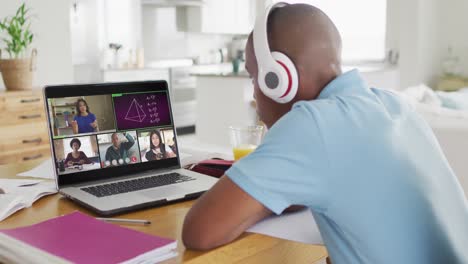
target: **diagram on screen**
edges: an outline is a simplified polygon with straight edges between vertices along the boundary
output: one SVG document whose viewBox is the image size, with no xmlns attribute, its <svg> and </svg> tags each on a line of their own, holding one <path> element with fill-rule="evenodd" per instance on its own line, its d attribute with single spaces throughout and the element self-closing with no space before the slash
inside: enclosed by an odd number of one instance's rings
<svg viewBox="0 0 468 264">
<path fill-rule="evenodd" d="M 159 92 L 155 93 L 142 93 L 117 95 L 113 97 L 113 101 L 114 105 L 116 122 L 118 130 L 127 130 L 138 129 L 157 126 L 167 126 L 172 124 L 169 105 L 168 96 Z"/>
<path fill-rule="evenodd" d="M 125 117 L 125 120 L 127 120 L 141 123 L 146 117 L 146 115 L 144 111 L 143 112 L 143 107 L 134 97 Z"/>
</svg>

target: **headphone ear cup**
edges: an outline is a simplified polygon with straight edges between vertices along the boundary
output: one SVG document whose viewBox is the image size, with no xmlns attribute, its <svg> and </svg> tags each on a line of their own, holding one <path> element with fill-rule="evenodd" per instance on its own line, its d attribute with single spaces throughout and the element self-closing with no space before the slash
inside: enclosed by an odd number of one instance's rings
<svg viewBox="0 0 468 264">
<path fill-rule="evenodd" d="M 273 66 L 264 71 L 260 71 L 257 79 L 259 87 L 263 94 L 268 97 L 275 101 L 280 95 L 282 90 L 281 85 L 282 78 L 281 77 L 282 67 L 275 62 Z"/>
<path fill-rule="evenodd" d="M 280 66 L 280 70 L 278 72 L 278 78 L 281 80 L 279 85 L 275 92 L 276 97 L 272 99 L 279 103 L 288 103 L 297 95 L 299 77 L 295 65 L 289 57 L 283 53 L 279 52 L 271 52 L 272 56 L 275 60 Z"/>
</svg>

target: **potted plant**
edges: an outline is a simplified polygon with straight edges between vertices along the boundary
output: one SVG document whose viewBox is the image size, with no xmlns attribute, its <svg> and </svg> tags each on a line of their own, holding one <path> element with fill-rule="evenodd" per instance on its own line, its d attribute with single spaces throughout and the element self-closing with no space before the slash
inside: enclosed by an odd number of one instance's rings
<svg viewBox="0 0 468 264">
<path fill-rule="evenodd" d="M 33 49 L 30 57 L 26 57 L 25 55 L 32 41 L 34 36 L 30 30 L 30 22 L 29 9 L 26 9 L 25 4 L 22 4 L 17 11 L 15 15 L 11 17 L 7 17 L 0 21 L 0 33 L 3 33 L 7 36 L 2 39 L 7 48 L 3 48 L 9 54 L 9 59 L 3 59 L 2 51 L 0 48 L 0 71 L 7 90 L 23 90 L 32 89 L 33 72 L 35 71 L 35 66 L 37 53 L 36 49 Z"/>
</svg>

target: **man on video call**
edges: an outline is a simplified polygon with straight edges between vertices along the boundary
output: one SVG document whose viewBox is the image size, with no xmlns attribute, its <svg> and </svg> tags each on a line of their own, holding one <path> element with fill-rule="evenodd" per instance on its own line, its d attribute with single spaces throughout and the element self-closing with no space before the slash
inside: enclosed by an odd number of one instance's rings
<svg viewBox="0 0 468 264">
<path fill-rule="evenodd" d="M 112 146 L 109 146 L 106 152 L 105 159 L 110 162 L 114 166 L 119 164 L 119 162 L 121 166 L 129 157 L 129 150 L 135 143 L 135 141 L 131 135 L 125 132 L 123 134 L 127 140 L 126 142 L 122 142 L 120 138 L 119 137 L 119 133 L 113 133 L 111 136 L 112 142 Z"/>
<path fill-rule="evenodd" d="M 183 230 L 183 241 L 188 248 L 206 250 L 231 242 L 252 225 L 271 215 L 302 208 L 312 211 L 333 263 L 468 263 L 468 206 L 462 190 L 433 133 L 424 120 L 406 103 L 393 93 L 368 87 L 357 70 L 341 73 L 341 37 L 333 22 L 319 9 L 307 4 L 277 5 L 264 15 L 266 19 L 262 28 L 258 20 L 246 46 L 246 68 L 252 78 L 258 114 L 269 129 L 262 144 L 252 153 L 234 164 L 218 182 L 194 204 L 186 217 Z M 276 90 L 283 79 L 287 80 L 286 93 L 279 97 Z"/>
</svg>

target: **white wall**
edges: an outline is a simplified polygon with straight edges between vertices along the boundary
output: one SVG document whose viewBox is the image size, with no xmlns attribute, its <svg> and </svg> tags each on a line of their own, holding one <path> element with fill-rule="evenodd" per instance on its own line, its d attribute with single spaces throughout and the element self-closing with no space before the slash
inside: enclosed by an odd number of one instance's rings
<svg viewBox="0 0 468 264">
<path fill-rule="evenodd" d="M 12 15 L 23 2 L 30 8 L 35 16 L 33 20 L 31 29 L 35 35 L 35 39 L 32 44 L 38 51 L 37 70 L 33 84 L 38 88 L 48 84 L 56 84 L 69 83 L 73 81 L 73 75 L 71 58 L 70 37 L 69 16 L 70 4 L 70 0 L 27 0 L 23 1 L 17 0 L 2 0 L 0 6 L 0 19 Z M 0 90 L 4 89 L 3 79 L 0 82 Z M 5 44 L 0 40 L 0 46 L 3 50 Z"/>
<path fill-rule="evenodd" d="M 71 15 L 70 20 L 72 60 L 74 72 L 74 82 L 78 83 L 89 82 L 97 82 L 100 78 L 99 66 L 100 62 L 100 42 L 102 34 L 104 30 L 103 23 L 104 19 L 102 13 L 104 2 L 103 0 L 75 0 L 76 8 L 70 9 Z"/>
<path fill-rule="evenodd" d="M 442 72 L 442 62 L 447 55 L 447 51 L 449 46 L 453 47 L 455 53 L 459 55 L 461 62 L 461 68 L 464 69 L 464 74 L 468 76 L 468 19 L 465 13 L 468 8 L 468 1 L 462 0 L 388 0 L 388 42 L 389 48 L 399 50 L 400 54 L 400 60 L 399 64 L 400 72 L 400 88 L 425 83 L 432 87 L 436 87 L 437 80 Z"/>
<path fill-rule="evenodd" d="M 113 63 L 112 51 L 108 48 L 109 43 L 117 43 L 123 45 L 119 52 L 119 64 L 123 64 L 129 60 L 130 50 L 135 55 L 136 49 L 142 47 L 141 18 L 141 7 L 140 0 L 73 0 L 77 5 L 76 11 L 72 9 L 70 25 L 72 33 L 72 52 L 74 76 L 75 83 L 89 83 L 102 81 L 101 68 Z"/>
<path fill-rule="evenodd" d="M 146 5 L 142 10 L 143 45 L 145 52 L 145 57 L 146 61 L 150 61 L 158 59 L 169 58 L 181 58 L 187 55 L 186 48 L 187 50 L 186 32 L 178 32 L 176 26 L 176 8 L 157 8 Z"/>
<path fill-rule="evenodd" d="M 424 9 L 432 4 L 433 0 L 427 0 L 427 4 L 425 0 L 392 0 L 387 1 L 388 15 L 387 25 L 388 35 L 388 49 L 398 50 L 400 58 L 399 62 L 400 78 L 400 84 L 401 88 L 413 85 L 428 81 L 424 63 L 427 59 L 426 51 L 437 46 L 437 43 L 427 41 L 436 33 L 427 32 L 425 23 L 435 20 L 437 16 L 433 14 L 424 14 Z M 431 29 L 435 32 L 436 28 Z"/>
<path fill-rule="evenodd" d="M 439 35 L 438 37 L 441 49 L 446 53 L 446 51 L 449 46 L 453 47 L 454 52 L 459 55 L 461 62 L 462 75 L 468 76 L 468 16 L 465 14 L 468 9 L 468 1 L 464 0 L 439 0 L 437 7 L 440 13 L 439 21 L 443 25 L 439 31 Z"/>
<path fill-rule="evenodd" d="M 99 63 L 99 32 L 101 32 L 99 25 L 104 19 L 98 19 L 99 14 L 98 6 L 102 4 L 103 1 L 97 0 L 75 0 L 76 8 L 71 7 L 70 12 L 70 22 L 71 40 L 72 59 L 73 65 L 77 65 Z"/>
<path fill-rule="evenodd" d="M 141 15 L 141 0 L 104 0 L 103 10 L 104 22 L 103 20 L 105 30 L 103 31 L 104 35 L 102 40 L 105 48 L 108 43 L 121 43 L 125 49 L 134 51 L 138 48 L 142 46 Z"/>
</svg>

